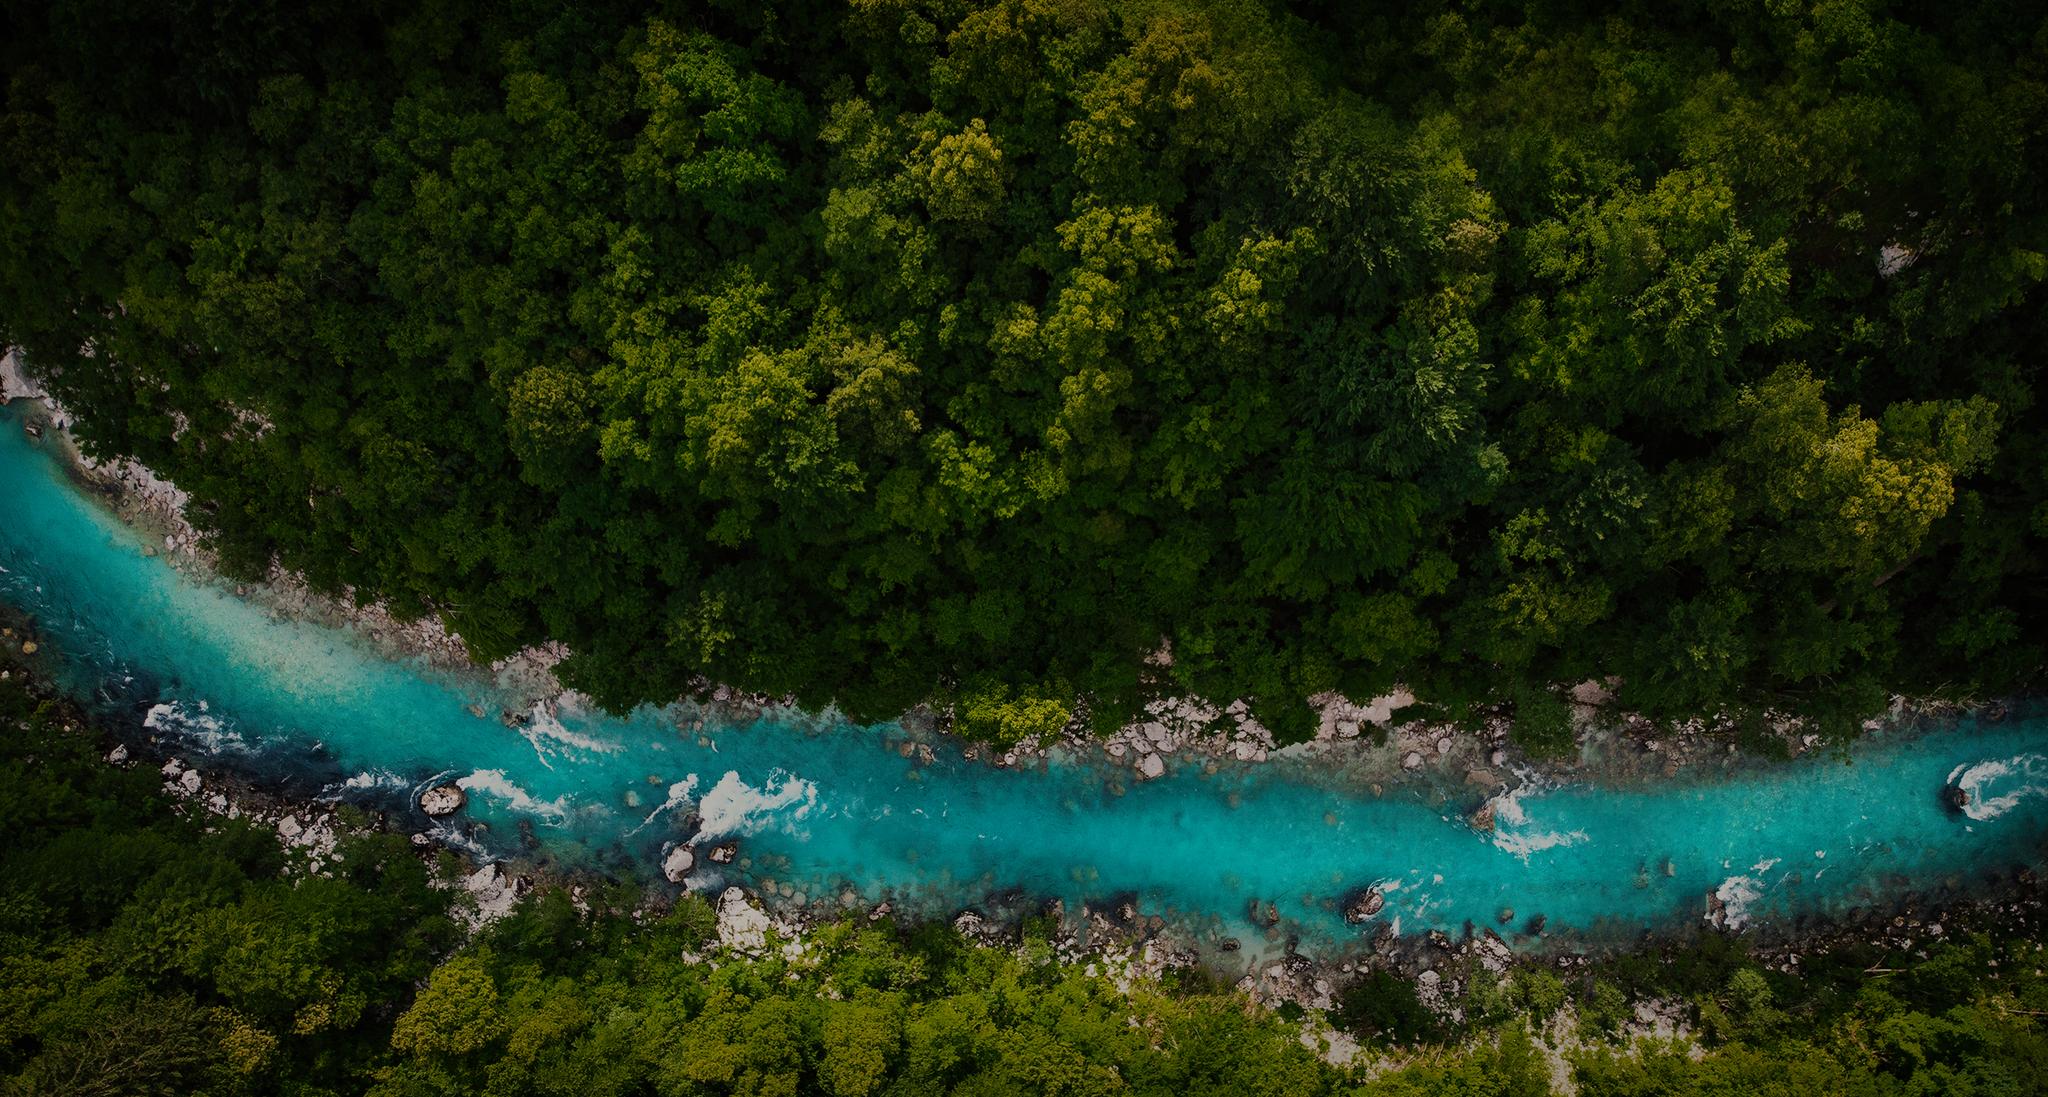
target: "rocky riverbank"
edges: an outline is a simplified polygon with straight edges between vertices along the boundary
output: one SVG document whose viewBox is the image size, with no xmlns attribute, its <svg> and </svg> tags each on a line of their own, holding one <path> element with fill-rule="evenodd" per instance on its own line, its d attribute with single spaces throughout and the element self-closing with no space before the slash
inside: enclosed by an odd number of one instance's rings
<svg viewBox="0 0 2048 1097">
<path fill-rule="evenodd" d="M 1276 917 L 1262 940 L 1237 940 L 1145 908 L 1137 896 L 1109 896 L 1071 910 L 1010 890 L 994 894 L 947 919 L 965 936 L 982 944 L 1089 968 L 1129 987 L 1200 971 L 1217 974 L 1269 1007 L 1304 1009 L 1303 1040 L 1346 1062 L 1358 1046 L 1319 1015 L 1338 1006 L 1345 988 L 1371 972 L 1397 972 L 1408 980 L 1422 1006 L 1448 1023 L 1460 1022 L 1490 987 L 1523 972 L 1548 971 L 1568 980 L 1590 977 L 1609 956 L 1625 951 L 1676 955 L 1692 941 L 1729 936 L 1704 925 L 1676 929 L 1638 942 L 1594 945 L 1523 923 L 1515 930 L 1467 925 L 1462 932 L 1400 936 L 1383 926 L 1342 953 L 1305 954 Z M 155 769 L 166 792 L 191 810 L 269 827 L 292 857 L 293 871 L 311 875 L 330 870 L 338 844 L 351 834 L 383 830 L 407 835 L 423 857 L 441 864 L 444 886 L 460 890 L 459 914 L 474 929 L 505 913 L 530 889 L 560 885 L 576 896 L 605 882 L 594 875 L 555 872 L 541 863 L 491 862 L 437 842 L 430 822 L 409 809 L 379 813 L 282 795 L 232 773 L 221 759 L 169 756 L 134 728 L 94 730 L 80 717 L 87 734 L 99 734 L 108 764 Z M 1775 970 L 1797 973 L 1829 948 L 1875 948 L 1915 956 L 1976 926 L 2036 925 L 2042 917 L 2042 888 L 2030 874 L 1989 881 L 1958 879 L 1937 893 L 1899 896 L 1838 921 L 1811 919 L 1744 933 L 1739 938 Z M 757 875 L 754 891 L 720 885 L 706 893 L 715 913 L 718 948 L 746 955 L 777 953 L 795 962 L 820 925 L 849 918 L 877 921 L 895 916 L 896 905 L 865 903 L 852 894 L 809 895 Z M 14 617 L 0 651 L 1 674 L 20 675 L 35 663 L 33 623 Z M 1667 1036 L 1685 1029 L 1683 1009 L 1674 1003 L 1638 1002 L 1633 1026 Z M 674 891 L 649 891 L 645 910 L 652 916 L 673 900 Z M 1555 1038 L 1569 1040 L 1567 1018 Z"/>
<path fill-rule="evenodd" d="M 1516 746 L 1506 718 L 1489 719 L 1476 729 L 1412 716 L 1415 698 L 1403 689 L 1361 703 L 1329 693 L 1311 699 L 1320 719 L 1314 740 L 1282 748 L 1242 700 L 1220 705 L 1192 697 L 1162 696 L 1148 704 L 1143 717 L 1106 738 L 1091 735 L 1079 721 L 1051 741 L 998 750 L 967 743 L 966 755 L 1003 766 L 1039 765 L 1055 752 L 1127 771 L 1113 787 L 1158 779 L 1175 767 L 1194 766 L 1213 772 L 1223 765 L 1260 763 L 1276 756 L 1305 759 L 1343 771 L 1361 787 L 1381 787 L 1408 779 L 1461 786 L 1488 796 L 1533 781 L 1637 781 L 1730 770 L 1748 760 L 1728 731 L 1699 720 L 1668 727 L 1616 709 L 1610 683 L 1588 681 L 1570 690 L 1575 750 L 1561 757 L 1535 758 Z M 279 615 L 345 628 L 389 658 L 421 661 L 452 673 L 484 673 L 501 692 L 522 699 L 520 710 L 551 703 L 564 692 L 551 670 L 569 652 L 559 644 L 530 648 L 485 667 L 474 663 L 459 636 L 433 616 L 404 620 L 376 601 L 358 601 L 353 592 L 316 592 L 297 576 L 275 568 L 261 581 L 234 584 L 235 593 Z M 66 432 L 71 418 L 30 380 L 11 353 L 0 361 L 0 399 L 30 404 L 28 418 L 67 457 L 80 479 L 178 568 L 216 582 L 219 570 L 198 532 L 185 519 L 186 495 L 133 461 L 97 462 L 80 454 Z M 687 706 L 705 720 L 745 723 L 767 714 L 794 716 L 791 702 L 706 683 L 704 703 Z M 1821 738 L 1789 719 L 1776 721 L 1766 738 L 1764 758 L 1793 757 L 1822 745 Z M 905 714 L 900 725 L 920 740 L 944 733 L 950 722 L 945 711 L 922 709 Z M 1902 698 L 1870 725 L 1927 714 L 1954 714 L 1955 705 L 1917 705 Z M 1153 661 L 1167 666 L 1171 657 L 1163 650 Z"/>
</svg>

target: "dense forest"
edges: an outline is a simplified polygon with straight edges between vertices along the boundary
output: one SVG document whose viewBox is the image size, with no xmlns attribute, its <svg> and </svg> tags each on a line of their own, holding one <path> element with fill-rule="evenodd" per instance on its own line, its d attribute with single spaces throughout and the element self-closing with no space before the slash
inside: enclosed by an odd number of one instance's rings
<svg viewBox="0 0 2048 1097">
<path fill-rule="evenodd" d="M 1161 1097 L 1541 1097 L 1563 1069 L 1584 1097 L 1654 1095 L 2016 1097 L 2048 1091 L 2048 983 L 2041 940 L 2014 926 L 1997 938 L 1960 931 L 1920 954 L 1863 944 L 1809 952 L 1797 978 L 1747 957 L 1740 941 L 1713 935 L 1672 954 L 1625 957 L 1560 974 L 1536 965 L 1470 982 L 1458 1021 L 1420 1007 L 1414 986 L 1384 971 L 1359 976 L 1330 1020 L 1366 1046 L 1358 1069 L 1330 1066 L 1302 1041 L 1302 1014 L 1259 1008 L 1196 968 L 1120 991 L 1108 978 L 1054 961 L 1044 926 L 1027 923 L 1013 949 L 970 944 L 943 923 L 914 928 L 859 918 L 813 930 L 796 949 L 746 956 L 718 946 L 711 907 L 695 897 L 649 911 L 637 886 L 592 887 L 582 903 L 560 888 L 537 889 L 510 916 L 468 936 L 451 915 L 448 854 L 418 854 L 402 835 L 367 829 L 344 842 L 334 863 L 312 862 L 261 824 L 197 813 L 164 797 L 154 765 L 106 766 L 101 736 L 62 709 L 36 701 L 18 676 L 0 676 L 0 1094 L 53 1095 L 557 1095 L 567 1097 L 762 1095 L 1157 1095 Z M 1636 1002 L 1671 1001 L 1695 1036 L 1684 1044 L 1626 1039 Z"/>
<path fill-rule="evenodd" d="M 177 481 L 230 569 L 284 568 L 451 623 L 482 658 L 552 637 L 572 649 L 563 679 L 612 707 L 729 684 L 881 718 L 935 700 L 966 734 L 1008 742 L 1085 718 L 1115 726 L 1159 691 L 1244 699 L 1285 740 L 1308 732 L 1314 693 L 1369 697 L 1400 681 L 1445 712 L 1552 705 L 1559 684 L 1618 675 L 1621 704 L 1658 717 L 1778 709 L 1846 729 L 1895 691 L 1952 697 L 2012 689 L 2039 671 L 2048 628 L 2048 415 L 2037 402 L 2048 310 L 2048 13 L 2024 0 L 1344 3 L 1313 0 L 888 0 L 679 3 L 7 0 L 0 35 L 0 334 L 73 412 L 92 450 L 133 455 Z"/>
</svg>

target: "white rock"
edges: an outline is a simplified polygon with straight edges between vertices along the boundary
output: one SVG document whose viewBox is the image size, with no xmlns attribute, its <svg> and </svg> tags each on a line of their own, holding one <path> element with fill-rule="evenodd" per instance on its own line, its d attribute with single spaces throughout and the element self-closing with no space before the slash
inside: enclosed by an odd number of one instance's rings
<svg viewBox="0 0 2048 1097">
<path fill-rule="evenodd" d="M 517 900 L 515 891 L 504 878 L 498 866 L 493 864 L 485 866 L 465 878 L 463 887 L 475 901 L 475 913 L 471 923 L 473 927 L 492 922 L 510 912 Z"/>
<path fill-rule="evenodd" d="M 1159 755 L 1148 753 L 1141 756 L 1136 765 L 1135 770 L 1140 779 L 1148 780 L 1159 778 L 1165 774 L 1165 764 Z"/>
<path fill-rule="evenodd" d="M 1374 699 L 1366 705 L 1361 714 L 1365 721 L 1379 725 L 1385 725 L 1391 722 L 1394 712 L 1414 703 L 1415 699 L 1412 693 L 1404 689 L 1397 689 L 1390 693 Z"/>
<path fill-rule="evenodd" d="M 40 385 L 32 381 L 26 376 L 16 352 L 10 351 L 0 358 L 0 404 L 19 398 L 30 399 L 41 399 L 46 395 Z"/>
<path fill-rule="evenodd" d="M 695 855 L 688 846 L 678 845 L 668 853 L 663 863 L 664 876 L 672 883 L 681 884 L 695 865 Z"/>
<path fill-rule="evenodd" d="M 162 775 L 168 780 L 177 780 L 185 768 L 180 760 L 173 758 L 164 763 L 161 769 Z"/>
<path fill-rule="evenodd" d="M 420 798 L 420 808 L 427 815 L 436 817 L 449 815 L 461 809 L 467 800 L 465 794 L 459 786 L 451 783 L 435 787 L 424 792 Z"/>
<path fill-rule="evenodd" d="M 202 782 L 201 774 L 196 770 L 186 770 L 178 780 L 185 792 L 196 794 L 200 789 Z"/>
<path fill-rule="evenodd" d="M 766 932 L 772 925 L 767 915 L 751 903 L 743 890 L 737 887 L 729 887 L 721 894 L 718 904 L 718 934 L 722 944 L 739 952 L 757 954 L 766 948 Z"/>
<path fill-rule="evenodd" d="M 1513 950 L 1497 935 L 1490 931 L 1481 935 L 1475 942 L 1475 949 L 1482 967 L 1496 974 L 1505 972 L 1513 962 Z"/>
<path fill-rule="evenodd" d="M 117 745 L 108 752 L 105 759 L 109 763 L 118 764 L 126 761 L 128 757 L 128 748 L 124 745 Z"/>
<path fill-rule="evenodd" d="M 304 828 L 295 815 L 287 815 L 278 821 L 277 828 L 279 835 L 287 839 L 296 838 L 303 832 Z"/>
<path fill-rule="evenodd" d="M 1423 765 L 1423 757 L 1419 752 L 1410 751 L 1403 756 L 1401 763 L 1403 770 L 1417 770 Z"/>
<path fill-rule="evenodd" d="M 1436 743 L 1436 753 L 1440 756 L 1447 756 L 1451 751 L 1454 744 L 1452 738 L 1445 736 L 1438 739 Z"/>
</svg>

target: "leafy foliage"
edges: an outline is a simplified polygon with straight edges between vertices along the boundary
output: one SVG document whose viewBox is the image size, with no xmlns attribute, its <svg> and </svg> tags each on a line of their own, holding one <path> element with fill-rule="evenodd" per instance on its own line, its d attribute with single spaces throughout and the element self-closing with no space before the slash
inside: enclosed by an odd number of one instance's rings
<svg viewBox="0 0 2048 1097">
<path fill-rule="evenodd" d="M 193 492 L 195 518 L 236 567 L 283 566 L 454 623 L 481 656 L 552 637 L 570 646 L 569 681 L 614 706 L 728 683 L 885 717 L 925 699 L 961 707 L 963 729 L 1001 741 L 1039 733 L 1063 709 L 1112 726 L 1158 691 L 1242 699 L 1286 737 L 1308 733 L 1303 697 L 1334 688 L 1362 698 L 1403 680 L 1433 704 L 1522 703 L 1559 684 L 1615 675 L 1623 705 L 1659 716 L 1790 709 L 1847 731 L 1888 692 L 1967 694 L 2011 688 L 2042 666 L 2048 485 L 2039 390 L 2048 232 L 2041 13 L 1994 3 L 1681 4 L 1622 12 L 1456 0 L 1405 7 L 1173 0 L 721 4 L 651 16 L 628 5 L 242 5 L 195 20 L 178 4 L 9 6 L 0 158 L 0 341 L 19 345 L 102 453 L 133 453 Z"/>
</svg>

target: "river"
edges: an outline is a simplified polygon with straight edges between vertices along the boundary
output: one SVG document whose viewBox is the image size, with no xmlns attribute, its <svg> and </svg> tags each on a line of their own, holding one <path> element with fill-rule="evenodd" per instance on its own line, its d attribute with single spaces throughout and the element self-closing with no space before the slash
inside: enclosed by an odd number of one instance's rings
<svg viewBox="0 0 2048 1097">
<path fill-rule="evenodd" d="M 384 656 L 349 631 L 279 616 L 145 552 L 142 538 L 74 484 L 45 444 L 27 440 L 15 412 L 0 409 L 0 600 L 33 616 L 53 673 L 65 689 L 194 758 L 303 795 L 357 802 L 478 853 L 639 875 L 659 885 L 662 854 L 680 840 L 698 852 L 693 888 L 743 884 L 782 904 L 893 901 L 899 909 L 937 915 L 988 905 L 995 892 L 1078 903 L 1126 894 L 1197 941 L 1299 935 L 1306 948 L 1344 949 L 1387 924 L 1403 933 L 1490 925 L 1512 908 L 1511 938 L 1541 914 L 1549 941 L 1610 941 L 1698 922 L 1716 892 L 1737 921 L 1760 922 L 1889 902 L 1907 889 L 1970 886 L 1992 872 L 2041 863 L 2048 818 L 2048 747 L 2040 718 L 1871 736 L 1843 755 L 1618 787 L 1532 787 L 1496 803 L 1494 830 L 1480 833 L 1463 818 L 1472 795 L 1420 780 L 1373 794 L 1316 759 L 1224 764 L 1212 775 L 1183 760 L 1160 780 L 1130 784 L 1128 770 L 1059 755 L 1038 768 L 1002 769 L 968 759 L 941 738 L 929 763 L 901 755 L 904 730 L 782 712 L 739 723 L 680 705 L 612 716 L 565 701 L 500 719 L 513 700 L 484 675 L 446 672 Z M 469 805 L 450 821 L 430 821 L 413 806 L 420 790 L 450 780 L 467 790 Z M 1337 908 L 1341 894 L 1373 883 L 1386 903 L 1369 925 L 1348 925 Z M 1271 932 L 1246 917 L 1250 902 L 1273 902 L 1284 925 Z M 1952 779 L 1973 791 L 1967 814 L 1945 807 L 1939 792 Z M 721 841 L 738 841 L 739 858 L 720 867 L 706 856 Z"/>
</svg>

